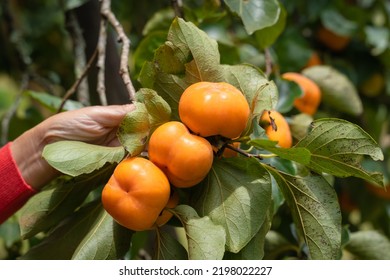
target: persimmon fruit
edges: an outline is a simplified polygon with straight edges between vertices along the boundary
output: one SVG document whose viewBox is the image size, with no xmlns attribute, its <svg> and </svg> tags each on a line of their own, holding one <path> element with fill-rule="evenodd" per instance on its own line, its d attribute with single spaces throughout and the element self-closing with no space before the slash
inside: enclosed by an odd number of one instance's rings
<svg viewBox="0 0 390 280">
<path fill-rule="evenodd" d="M 278 112 L 274 110 L 264 111 L 260 119 L 261 126 L 265 129 L 266 134 L 270 140 L 277 141 L 279 146 L 285 148 L 290 148 L 292 145 L 292 137 L 290 128 L 288 123 L 284 116 Z"/>
<path fill-rule="evenodd" d="M 249 105 L 243 93 L 234 86 L 224 82 L 199 82 L 191 85 L 183 92 L 179 101 L 179 115 L 182 122 L 195 134 L 205 137 L 220 135 L 227 138 L 232 139 L 238 138 L 246 128 L 250 113 Z"/>
<path fill-rule="evenodd" d="M 159 126 L 151 135 L 148 148 L 149 159 L 154 163 L 165 173 L 172 185 L 179 188 L 184 188 L 194 186 L 203 180 L 207 175 L 211 168 L 213 160 L 213 152 L 211 144 L 204 138 L 190 133 L 188 129 L 183 123 L 176 121 L 170 121 Z"/>
<path fill-rule="evenodd" d="M 365 186 L 369 192 L 376 196 L 377 197 L 386 200 L 390 200 L 390 183 L 389 183 L 384 187 L 386 188 L 382 188 L 369 183 L 366 183 Z"/>
<path fill-rule="evenodd" d="M 125 227 L 135 231 L 141 231 L 151 229 L 159 217 L 161 212 L 168 203 L 170 196 L 170 184 L 165 174 L 154 164 L 150 160 L 140 157 L 132 157 L 124 160 L 118 164 L 109 180 L 103 189 L 102 194 L 102 204 L 106 211 L 120 224 Z"/>
<path fill-rule="evenodd" d="M 172 190 L 171 193 L 171 195 L 164 209 L 160 214 L 155 223 L 157 225 L 156 226 L 160 227 L 167 223 L 172 217 L 173 216 L 172 212 L 166 209 L 171 209 L 175 208 L 178 204 L 180 199 L 178 192 L 174 190 Z"/>
<path fill-rule="evenodd" d="M 319 55 L 316 51 L 313 51 L 306 64 L 304 67 L 305 68 L 311 67 L 313 66 L 322 65 L 322 61 Z"/>
<path fill-rule="evenodd" d="M 329 49 L 333 51 L 338 52 L 344 50 L 347 46 L 351 40 L 352 39 L 348 36 L 338 34 L 331 30 L 323 26 L 322 26 L 318 29 L 317 34 L 317 39 L 325 46 Z"/>
<path fill-rule="evenodd" d="M 294 100 L 294 105 L 300 112 L 305 113 L 309 115 L 314 115 L 317 111 L 319 105 L 321 101 L 321 91 L 318 85 L 314 82 L 300 73 L 292 72 L 288 72 L 281 75 L 283 79 L 295 82 L 301 89 L 303 93 L 302 95 Z"/>
<path fill-rule="evenodd" d="M 362 84 L 360 87 L 361 92 L 366 96 L 369 97 L 375 97 L 381 94 L 385 87 L 386 83 L 385 79 L 382 73 L 376 72 L 368 77 Z"/>
</svg>

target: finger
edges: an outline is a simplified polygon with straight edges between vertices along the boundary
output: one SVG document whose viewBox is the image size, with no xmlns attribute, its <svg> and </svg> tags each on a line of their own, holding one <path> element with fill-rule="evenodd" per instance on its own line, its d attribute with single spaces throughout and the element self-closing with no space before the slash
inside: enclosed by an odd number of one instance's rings
<svg viewBox="0 0 390 280">
<path fill-rule="evenodd" d="M 89 114 L 92 119 L 103 126 L 108 127 L 114 127 L 118 126 L 125 116 L 128 113 L 135 109 L 135 106 L 132 104 L 126 104 L 124 105 L 116 105 L 102 106 L 98 106 L 90 107 L 91 111 Z"/>
</svg>

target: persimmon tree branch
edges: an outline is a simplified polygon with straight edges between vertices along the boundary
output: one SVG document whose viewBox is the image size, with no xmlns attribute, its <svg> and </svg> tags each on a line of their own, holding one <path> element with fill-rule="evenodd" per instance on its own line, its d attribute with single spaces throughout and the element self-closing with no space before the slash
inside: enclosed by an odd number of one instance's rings
<svg viewBox="0 0 390 280">
<path fill-rule="evenodd" d="M 271 54 L 269 48 L 265 48 L 264 52 L 265 58 L 265 73 L 267 77 L 269 77 L 273 70 L 272 59 Z"/>
<path fill-rule="evenodd" d="M 97 91 L 100 101 L 102 105 L 107 105 L 106 89 L 105 84 L 105 67 L 106 55 L 107 33 L 107 22 L 105 17 L 102 17 L 100 24 L 100 28 L 97 46 L 98 53 L 97 64 L 98 69 L 97 82 Z M 106 10 L 104 9 L 109 9 L 110 1 L 103 1 L 101 7 L 101 11 Z"/>
<path fill-rule="evenodd" d="M 77 98 L 82 104 L 86 105 L 90 105 L 89 93 L 89 89 L 88 82 L 85 76 L 84 72 L 87 64 L 85 50 L 86 46 L 85 41 L 83 37 L 83 33 L 76 17 L 73 11 L 70 11 L 67 15 L 67 28 L 72 36 L 74 47 L 74 52 L 75 58 L 74 62 L 75 66 L 75 72 L 78 83 L 76 90 L 77 92 Z"/>
<path fill-rule="evenodd" d="M 67 91 L 64 96 L 60 105 L 57 111 L 57 112 L 61 112 L 66 102 L 77 90 L 80 84 L 86 76 L 88 73 L 88 72 L 96 58 L 98 52 L 96 48 L 94 52 L 95 53 L 93 53 L 80 76 Z"/>
<path fill-rule="evenodd" d="M 135 90 L 130 78 L 128 63 L 129 52 L 130 44 L 130 40 L 126 35 L 122 26 L 114 14 L 111 10 L 111 0 L 102 0 L 101 10 L 101 14 L 115 30 L 118 36 L 118 42 L 122 43 L 122 46 L 120 58 L 120 67 L 119 72 L 128 92 L 130 101 L 135 101 Z"/>
<path fill-rule="evenodd" d="M 175 13 L 175 16 L 182 18 L 183 18 L 184 14 L 183 16 L 182 4 L 182 0 L 171 0 L 171 4 Z"/>
</svg>

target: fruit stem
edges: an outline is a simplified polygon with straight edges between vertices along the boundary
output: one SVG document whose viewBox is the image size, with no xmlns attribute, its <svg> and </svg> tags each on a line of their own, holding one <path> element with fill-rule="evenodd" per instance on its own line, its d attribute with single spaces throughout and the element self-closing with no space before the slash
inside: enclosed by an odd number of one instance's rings
<svg viewBox="0 0 390 280">
<path fill-rule="evenodd" d="M 277 155 L 275 154 L 260 154 L 258 155 L 262 158 L 270 158 L 277 157 Z"/>
<path fill-rule="evenodd" d="M 226 148 L 230 149 L 242 155 L 247 157 L 251 157 L 261 159 L 263 159 L 263 156 L 261 155 L 252 154 L 248 153 L 243 150 L 239 148 L 235 147 L 232 145 L 228 143 L 226 143 L 221 147 L 222 153 L 225 148 Z"/>
</svg>

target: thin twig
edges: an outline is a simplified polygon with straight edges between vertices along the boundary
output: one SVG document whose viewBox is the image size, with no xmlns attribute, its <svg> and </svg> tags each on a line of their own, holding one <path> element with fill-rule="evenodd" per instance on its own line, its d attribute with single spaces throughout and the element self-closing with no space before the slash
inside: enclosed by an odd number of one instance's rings
<svg viewBox="0 0 390 280">
<path fill-rule="evenodd" d="M 183 16 L 182 3 L 182 1 L 180 0 L 171 0 L 171 4 L 174 10 L 175 14 L 175 16 L 182 18 L 183 18 L 184 14 Z"/>
<path fill-rule="evenodd" d="M 273 70 L 272 67 L 272 59 L 270 51 L 268 48 L 265 48 L 264 53 L 265 51 L 265 65 L 266 69 L 265 73 L 267 77 L 269 77 Z"/>
<path fill-rule="evenodd" d="M 222 153 L 225 148 L 232 150 L 246 157 L 256 158 L 260 160 L 264 158 L 260 155 L 256 154 L 252 154 L 248 153 L 241 149 L 236 147 L 233 145 L 226 143 L 226 144 L 222 146 Z"/>
<path fill-rule="evenodd" d="M 106 56 L 107 34 L 107 19 L 104 17 L 102 17 L 100 23 L 100 28 L 97 46 L 98 52 L 97 65 L 98 69 L 97 82 L 97 91 L 100 101 L 102 105 L 107 105 L 106 89 L 105 82 L 105 66 Z M 106 9 L 110 9 L 110 1 L 102 1 L 101 11 Z"/>
<path fill-rule="evenodd" d="M 79 86 L 82 81 L 86 76 L 88 72 L 96 58 L 98 52 L 96 48 L 94 52 L 88 62 L 84 70 L 81 74 L 80 76 L 69 89 L 65 94 L 61 103 L 57 111 L 60 112 L 61 112 L 66 102 L 77 90 Z"/>
<path fill-rule="evenodd" d="M 81 76 L 87 64 L 86 59 L 85 51 L 86 45 L 83 36 L 81 28 L 73 11 L 70 11 L 67 18 L 67 27 L 72 36 L 74 46 L 75 60 L 75 69 L 76 79 L 80 79 Z M 77 90 L 77 98 L 82 104 L 86 105 L 90 105 L 89 95 L 89 91 L 88 80 L 85 78 L 80 80 L 80 83 Z"/>
<path fill-rule="evenodd" d="M 113 13 L 110 8 L 111 4 L 111 0 L 102 0 L 102 4 L 101 13 L 103 17 L 107 19 L 107 20 L 113 27 L 118 35 L 118 42 L 122 43 L 122 47 L 120 59 L 120 67 L 119 72 L 125 85 L 129 95 L 130 101 L 135 101 L 135 90 L 130 78 L 129 68 L 128 63 L 130 43 L 129 39 L 126 35 L 122 26 Z"/>
</svg>

